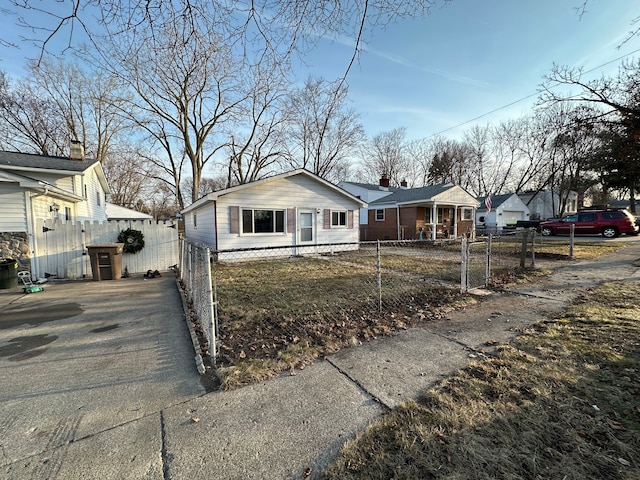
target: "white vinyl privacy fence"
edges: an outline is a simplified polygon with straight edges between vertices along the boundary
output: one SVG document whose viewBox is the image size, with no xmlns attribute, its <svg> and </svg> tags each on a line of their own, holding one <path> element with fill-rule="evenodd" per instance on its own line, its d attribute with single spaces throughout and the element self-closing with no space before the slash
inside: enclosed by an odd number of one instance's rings
<svg viewBox="0 0 640 480">
<path fill-rule="evenodd" d="M 122 259 L 122 268 L 133 274 L 155 270 L 164 271 L 179 262 L 178 230 L 170 224 L 147 221 L 89 222 L 65 222 L 37 221 L 36 233 L 30 241 L 33 258 L 34 274 L 38 277 L 52 276 L 57 278 L 72 279 L 92 278 L 90 258 L 86 247 L 95 244 L 116 242 L 121 231 L 131 228 L 143 232 L 145 247 L 135 254 L 125 253 Z"/>
</svg>

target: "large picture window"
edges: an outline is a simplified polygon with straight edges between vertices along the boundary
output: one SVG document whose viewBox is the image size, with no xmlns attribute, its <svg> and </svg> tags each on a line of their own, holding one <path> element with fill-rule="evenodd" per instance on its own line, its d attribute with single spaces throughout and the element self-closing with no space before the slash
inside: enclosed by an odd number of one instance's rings
<svg viewBox="0 0 640 480">
<path fill-rule="evenodd" d="M 473 213 L 471 208 L 462 208 L 461 216 L 463 221 L 469 221 L 473 219 Z"/>
<path fill-rule="evenodd" d="M 284 210 L 245 209 L 242 209 L 242 233 L 247 234 L 274 233 L 285 233 L 285 217 Z"/>
<path fill-rule="evenodd" d="M 334 227 L 346 227 L 347 225 L 347 212 L 345 211 L 332 211 L 331 214 L 331 226 Z"/>
</svg>

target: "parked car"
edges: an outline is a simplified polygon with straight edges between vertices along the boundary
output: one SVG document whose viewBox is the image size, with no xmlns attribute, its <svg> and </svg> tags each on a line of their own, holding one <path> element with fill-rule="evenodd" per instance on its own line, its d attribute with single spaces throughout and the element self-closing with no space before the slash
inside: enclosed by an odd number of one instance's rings
<svg viewBox="0 0 640 480">
<path fill-rule="evenodd" d="M 636 235 L 640 232 L 640 227 L 636 224 L 635 219 L 627 210 L 589 210 L 567 215 L 559 219 L 550 220 L 541 222 L 538 228 L 542 235 L 546 236 L 560 234 L 569 234 L 571 230 L 571 225 L 575 225 L 574 233 L 577 235 L 584 234 L 600 234 L 607 238 L 614 238 L 621 234 L 631 234 Z"/>
</svg>

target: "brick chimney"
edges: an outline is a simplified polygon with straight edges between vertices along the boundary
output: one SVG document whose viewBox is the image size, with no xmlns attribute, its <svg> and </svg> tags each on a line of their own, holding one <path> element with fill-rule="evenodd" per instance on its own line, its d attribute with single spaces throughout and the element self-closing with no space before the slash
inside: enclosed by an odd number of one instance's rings
<svg viewBox="0 0 640 480">
<path fill-rule="evenodd" d="M 70 160 L 77 160 L 81 161 L 84 160 L 85 155 L 84 154 L 84 148 L 80 141 L 76 140 L 71 140 L 70 147 Z"/>
<path fill-rule="evenodd" d="M 408 188 L 408 184 L 406 180 L 402 180 L 400 184 L 401 189 L 406 189 Z"/>
<path fill-rule="evenodd" d="M 389 179 L 387 175 L 385 174 L 384 173 L 380 179 L 379 184 L 382 187 L 388 188 L 389 186 Z"/>
</svg>

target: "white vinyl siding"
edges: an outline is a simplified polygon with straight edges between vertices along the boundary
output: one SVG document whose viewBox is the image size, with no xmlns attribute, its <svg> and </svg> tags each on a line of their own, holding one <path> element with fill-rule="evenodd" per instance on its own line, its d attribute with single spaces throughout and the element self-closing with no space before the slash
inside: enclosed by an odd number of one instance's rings
<svg viewBox="0 0 640 480">
<path fill-rule="evenodd" d="M 357 226 L 359 222 L 359 204 L 348 197 L 304 175 L 297 175 L 247 187 L 218 198 L 217 211 L 219 229 L 218 233 L 219 249 L 245 248 L 271 246 L 290 246 L 296 243 L 297 228 L 292 230 L 288 225 L 298 225 L 288 216 L 301 210 L 309 210 L 314 212 L 314 221 L 316 236 L 316 243 L 330 243 L 357 242 L 359 238 L 359 230 Z M 231 208 L 249 209 L 258 207 L 262 209 L 285 211 L 285 234 L 257 235 L 253 234 L 231 233 L 231 220 L 229 216 Z M 353 211 L 353 228 L 324 228 L 323 213 L 326 209 L 340 211 Z M 214 209 L 211 202 L 206 208 Z M 205 242 L 211 245 L 213 240 L 209 239 Z M 198 234 L 199 241 L 204 242 L 203 238 Z M 185 232 L 190 241 L 189 232 Z"/>
<path fill-rule="evenodd" d="M 83 179 L 86 193 L 86 199 L 78 204 L 77 221 L 92 220 L 103 221 L 107 219 L 106 212 L 105 197 L 105 193 L 93 168 L 85 172 Z"/>
</svg>

